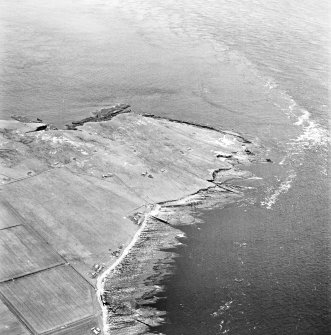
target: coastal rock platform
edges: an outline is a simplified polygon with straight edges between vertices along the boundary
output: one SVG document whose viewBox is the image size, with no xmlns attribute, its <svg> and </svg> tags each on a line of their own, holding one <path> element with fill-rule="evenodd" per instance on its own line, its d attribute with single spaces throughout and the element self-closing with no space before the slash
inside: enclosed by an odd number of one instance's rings
<svg viewBox="0 0 331 335">
<path fill-rule="evenodd" d="M 150 308 L 160 288 L 155 277 L 166 276 L 173 261 L 173 253 L 162 250 L 176 245 L 181 232 L 175 225 L 192 220 L 191 205 L 204 206 L 227 201 L 239 192 L 224 185 L 224 181 L 244 174 L 236 166 L 249 163 L 252 158 L 253 144 L 237 134 L 173 120 L 132 113 L 121 105 L 119 113 L 115 108 L 108 109 L 112 113 L 75 122 L 73 127 L 66 130 L 54 130 L 41 123 L 10 121 L 0 121 L 0 300 L 0 334 L 131 334 L 146 333 L 150 328 L 162 321 L 162 314 Z"/>
</svg>

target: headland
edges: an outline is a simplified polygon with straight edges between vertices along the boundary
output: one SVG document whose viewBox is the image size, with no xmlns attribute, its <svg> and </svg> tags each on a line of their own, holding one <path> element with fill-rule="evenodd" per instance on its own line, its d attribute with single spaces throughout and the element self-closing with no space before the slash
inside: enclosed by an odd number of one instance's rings
<svg viewBox="0 0 331 335">
<path fill-rule="evenodd" d="M 162 290 L 161 279 L 170 274 L 175 255 L 170 249 L 179 244 L 178 237 L 183 235 L 176 225 L 194 223 L 194 208 L 220 205 L 238 198 L 241 192 L 227 183 L 231 179 L 244 177 L 246 173 L 237 167 L 250 163 L 254 156 L 254 145 L 239 134 L 190 123 L 131 112 L 129 105 L 121 104 L 97 112 L 91 117 L 74 122 L 65 129 L 58 129 L 40 121 L 17 117 L 13 120 L 0 121 L 0 209 L 1 213 L 0 238 L 1 261 L 0 282 L 0 312 L 1 334 L 36 334 L 133 334 L 148 333 L 150 329 L 163 321 L 163 313 L 152 307 L 157 295 Z"/>
</svg>

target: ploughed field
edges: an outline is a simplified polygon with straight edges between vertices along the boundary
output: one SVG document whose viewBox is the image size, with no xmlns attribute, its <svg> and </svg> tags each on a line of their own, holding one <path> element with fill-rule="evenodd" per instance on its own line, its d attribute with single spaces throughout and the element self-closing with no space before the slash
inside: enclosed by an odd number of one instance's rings
<svg viewBox="0 0 331 335">
<path fill-rule="evenodd" d="M 130 112 L 126 106 L 108 112 L 104 110 L 96 116 L 75 123 L 66 130 L 58 130 L 41 123 L 32 123 L 25 120 L 0 121 L 0 334 L 102 334 L 105 323 L 112 329 L 112 316 L 123 331 L 128 324 L 134 330 L 145 331 L 148 317 L 137 304 L 130 305 L 130 310 L 124 313 L 130 322 L 116 320 L 116 309 L 109 301 L 124 287 L 138 285 L 132 273 L 139 270 L 131 266 L 128 274 L 122 264 L 122 271 L 116 274 L 109 273 L 101 284 L 97 279 L 120 257 L 128 264 L 131 260 L 120 254 L 129 252 L 126 248 L 156 207 L 177 200 L 218 188 L 220 194 L 228 191 L 221 186 L 224 180 L 240 175 L 236 168 L 237 163 L 248 163 L 251 156 L 252 144 L 237 134 L 147 115 L 140 115 Z M 153 223 L 143 227 L 151 239 L 171 234 L 164 222 L 168 212 L 164 210 L 155 215 Z M 139 257 L 145 261 L 140 270 L 147 266 L 148 254 L 138 255 L 144 248 L 143 242 L 131 248 L 135 253 L 135 267 L 139 262 Z M 148 256 L 163 258 L 154 253 Z M 133 296 L 138 302 L 139 296 Z"/>
</svg>

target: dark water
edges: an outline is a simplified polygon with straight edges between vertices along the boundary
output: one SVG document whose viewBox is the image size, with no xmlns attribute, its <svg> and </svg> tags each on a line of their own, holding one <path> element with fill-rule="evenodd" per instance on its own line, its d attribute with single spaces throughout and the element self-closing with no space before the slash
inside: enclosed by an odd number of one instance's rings
<svg viewBox="0 0 331 335">
<path fill-rule="evenodd" d="M 287 193 L 282 196 L 272 210 L 266 211 L 260 204 L 256 190 L 247 192 L 247 198 L 241 202 L 222 209 L 202 212 L 199 218 L 202 222 L 198 226 L 181 228 L 186 232 L 185 246 L 179 248 L 174 277 L 164 283 L 167 288 L 157 306 L 168 311 L 167 325 L 156 328 L 156 332 L 170 334 L 329 334 L 330 329 L 328 292 L 329 274 L 328 244 L 327 240 L 329 217 L 327 196 L 328 187 L 318 181 L 319 169 L 318 164 L 309 164 L 309 172 L 304 168 Z M 303 210 L 303 203 L 307 208 Z"/>
<path fill-rule="evenodd" d="M 157 330 L 169 334 L 328 334 L 328 285 L 329 207 L 327 174 L 328 98 L 328 65 L 329 53 L 328 32 L 329 6 L 327 1 L 301 0 L 264 1 L 260 0 L 168 0 L 164 1 L 146 0 L 109 1 L 99 0 L 66 0 L 53 1 L 31 0 L 3 0 L 0 5 L 1 40 L 0 59 L 0 118 L 9 118 L 13 113 L 34 116 L 59 125 L 84 116 L 98 108 L 120 102 L 130 102 L 134 110 L 199 122 L 240 132 L 263 147 L 273 164 L 259 164 L 249 167 L 257 178 L 247 189 L 243 200 L 226 208 L 201 212 L 201 226 L 183 227 L 187 234 L 186 246 L 178 249 L 177 271 L 166 284 L 165 298 L 159 304 L 167 310 L 167 323 Z"/>
</svg>

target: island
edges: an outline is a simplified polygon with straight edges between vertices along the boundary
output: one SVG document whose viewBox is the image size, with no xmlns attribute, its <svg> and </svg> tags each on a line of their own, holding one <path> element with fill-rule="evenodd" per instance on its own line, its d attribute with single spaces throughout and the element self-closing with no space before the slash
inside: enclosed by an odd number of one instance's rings
<svg viewBox="0 0 331 335">
<path fill-rule="evenodd" d="M 230 184 L 230 179 L 247 177 L 247 173 L 240 167 L 250 163 L 254 156 L 255 145 L 239 134 L 202 125 L 132 112 L 129 105 L 120 104 L 100 110 L 90 117 L 74 122 L 63 130 L 39 121 L 21 117 L 0 121 L 0 258 L 0 334 L 9 334 L 71 334 L 83 335 L 94 334 L 145 334 L 163 321 L 164 313 L 152 307 L 162 289 L 161 280 L 172 271 L 175 254 L 169 250 L 180 243 L 179 239 L 183 234 L 178 225 L 195 223 L 194 210 L 198 207 L 205 208 L 227 203 L 241 196 L 240 190 Z"/>
</svg>

